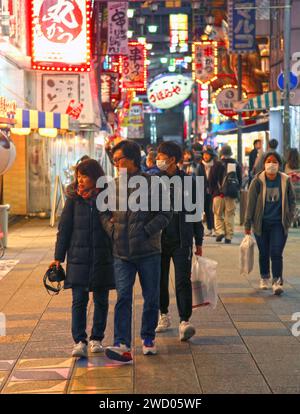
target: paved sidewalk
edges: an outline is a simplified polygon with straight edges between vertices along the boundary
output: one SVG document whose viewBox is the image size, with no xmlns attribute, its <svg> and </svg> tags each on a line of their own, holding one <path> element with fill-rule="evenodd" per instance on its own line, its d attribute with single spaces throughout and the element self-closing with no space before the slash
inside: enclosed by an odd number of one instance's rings
<svg viewBox="0 0 300 414">
<path fill-rule="evenodd" d="M 135 341 L 134 345 L 135 363 L 128 365 L 114 364 L 103 356 L 91 356 L 86 360 L 77 360 L 70 358 L 72 343 L 70 324 L 70 314 L 71 298 L 70 291 L 66 291 L 55 297 L 48 296 L 42 284 L 42 277 L 52 257 L 56 230 L 49 227 L 47 221 L 35 219 L 21 221 L 10 228 L 9 245 L 5 258 L 20 260 L 15 268 L 0 281 L 0 309 L 7 317 L 7 336 L 0 338 L 0 393 L 181 393 L 300 393 L 300 337 L 294 337 L 291 332 L 291 315 L 295 312 L 300 312 L 300 275 L 299 264 L 300 231 L 292 229 L 285 253 L 285 294 L 281 297 L 274 297 L 270 291 L 262 292 L 258 289 L 258 267 L 249 278 L 241 277 L 238 270 L 238 247 L 242 237 L 241 232 L 232 245 L 216 244 L 213 238 L 206 238 L 204 255 L 218 261 L 219 302 L 216 310 L 202 308 L 195 310 L 192 321 L 197 328 L 197 335 L 187 344 L 178 341 L 178 321 L 175 302 L 173 282 L 171 288 L 172 294 L 171 309 L 173 329 L 157 338 L 159 354 L 153 357 L 144 357 L 141 353 L 139 331 L 142 303 L 140 288 L 137 282 L 135 292 L 134 323 Z M 110 299 L 109 320 L 105 344 L 112 343 L 114 292 Z M 92 306 L 89 307 L 89 330 L 91 324 Z"/>
</svg>

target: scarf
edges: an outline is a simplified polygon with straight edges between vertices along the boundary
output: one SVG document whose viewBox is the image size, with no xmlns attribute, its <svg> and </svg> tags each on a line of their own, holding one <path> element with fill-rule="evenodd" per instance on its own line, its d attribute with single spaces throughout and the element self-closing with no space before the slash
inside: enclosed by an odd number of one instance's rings
<svg viewBox="0 0 300 414">
<path fill-rule="evenodd" d="M 100 191 L 99 189 L 95 188 L 90 189 L 86 189 L 82 188 L 81 190 L 78 186 L 77 190 L 77 194 L 85 200 L 91 199 L 92 198 L 96 198 Z"/>
<path fill-rule="evenodd" d="M 211 169 L 212 165 L 213 167 L 214 161 L 212 160 L 208 162 L 205 162 L 204 160 L 202 161 L 205 168 L 205 171 L 207 179 L 208 179 L 210 174 Z"/>
</svg>

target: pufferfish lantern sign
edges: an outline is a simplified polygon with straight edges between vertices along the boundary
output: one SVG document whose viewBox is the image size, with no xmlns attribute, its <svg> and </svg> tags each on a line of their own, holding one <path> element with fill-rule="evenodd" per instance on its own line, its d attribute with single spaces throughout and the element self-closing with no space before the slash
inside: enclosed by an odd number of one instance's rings
<svg viewBox="0 0 300 414">
<path fill-rule="evenodd" d="M 149 85 L 147 93 L 148 99 L 151 105 L 160 109 L 168 109 L 176 106 L 186 100 L 191 95 L 193 83 L 192 79 L 189 78 L 182 75 L 169 75 L 161 76 L 155 80 Z"/>
</svg>

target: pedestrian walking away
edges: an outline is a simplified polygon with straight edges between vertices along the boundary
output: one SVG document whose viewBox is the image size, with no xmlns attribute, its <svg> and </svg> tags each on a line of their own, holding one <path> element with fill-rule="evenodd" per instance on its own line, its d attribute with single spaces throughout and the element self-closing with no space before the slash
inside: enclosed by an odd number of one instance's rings
<svg viewBox="0 0 300 414">
<path fill-rule="evenodd" d="M 106 354 L 108 358 L 124 362 L 132 361 L 131 347 L 132 337 L 132 303 L 133 287 L 138 272 L 144 300 L 141 329 L 141 337 L 144 355 L 156 354 L 155 335 L 155 329 L 157 325 L 159 308 L 159 292 L 161 257 L 161 231 L 168 225 L 173 213 L 169 211 L 158 211 L 152 212 L 150 207 L 151 195 L 150 175 L 141 172 L 141 157 L 139 145 L 129 140 L 124 140 L 113 148 L 112 153 L 114 163 L 120 174 L 127 172 L 127 189 L 123 193 L 127 193 L 127 212 L 119 208 L 121 184 L 120 176 L 115 180 L 117 193 L 116 197 L 117 211 L 109 211 L 101 217 L 102 222 L 113 243 L 114 264 L 117 294 L 117 302 L 115 306 L 114 323 L 114 344 L 106 349 Z M 147 180 L 149 192 L 148 197 L 148 211 L 133 211 L 128 204 L 129 197 L 136 189 L 128 186 L 129 178 L 143 176 Z"/>
<path fill-rule="evenodd" d="M 285 174 L 279 171 L 281 164 L 281 158 L 279 154 L 275 152 L 270 152 L 266 154 L 264 161 L 264 171 L 257 175 L 253 180 L 249 189 L 248 200 L 245 223 L 245 234 L 251 234 L 251 227 L 253 230 L 259 251 L 259 263 L 261 279 L 260 284 L 260 288 L 265 290 L 270 287 L 269 283 L 271 275 L 270 268 L 270 259 L 272 263 L 272 288 L 275 295 L 280 295 L 283 291 L 283 253 L 288 235 L 288 230 L 291 224 L 294 214 L 296 205 L 294 188 L 289 177 Z"/>
<path fill-rule="evenodd" d="M 214 220 L 216 235 L 216 241 L 221 242 L 225 237 L 225 243 L 230 244 L 234 235 L 234 225 L 236 206 L 236 201 L 239 197 L 239 193 L 242 183 L 242 170 L 240 165 L 236 160 L 232 158 L 232 151 L 230 145 L 225 145 L 221 148 L 220 155 L 220 161 L 216 162 L 212 168 L 210 174 L 209 184 L 213 198 L 213 206 Z"/>
<path fill-rule="evenodd" d="M 72 353 L 72 357 L 87 357 L 87 338 L 86 327 L 87 307 L 89 299 L 89 292 L 93 292 L 94 310 L 93 325 L 90 340 L 90 351 L 94 353 L 103 351 L 102 342 L 104 336 L 107 320 L 109 301 L 109 290 L 115 287 L 113 272 L 113 260 L 111 242 L 101 224 L 96 204 L 96 198 L 99 192 L 96 188 L 96 183 L 99 177 L 104 176 L 104 172 L 96 160 L 90 159 L 78 163 L 75 172 L 75 182 L 67 188 L 67 199 L 59 222 L 54 260 L 49 267 L 56 265 L 57 267 L 67 259 L 66 278 L 64 288 L 72 288 L 72 334 L 75 345 Z"/>
<path fill-rule="evenodd" d="M 169 315 L 169 284 L 170 262 L 172 258 L 175 271 L 175 283 L 176 301 L 180 320 L 179 329 L 179 337 L 181 341 L 185 341 L 191 338 L 195 333 L 195 329 L 190 321 L 192 313 L 192 298 L 191 275 L 192 256 L 193 240 L 195 239 L 197 255 L 202 255 L 203 229 L 201 218 L 197 221 L 192 223 L 188 222 L 186 218 L 187 211 L 183 208 L 183 211 L 176 211 L 174 203 L 176 195 L 173 186 L 170 190 L 171 203 L 173 208 L 173 216 L 171 221 L 162 233 L 162 255 L 161 270 L 160 293 L 160 318 L 156 330 L 157 333 L 166 331 L 171 325 L 171 321 Z M 177 166 L 178 160 L 181 160 L 182 152 L 178 144 L 171 142 L 166 142 L 159 145 L 158 152 L 157 161 L 161 171 L 161 176 L 175 177 L 179 177 L 182 183 L 187 175 L 184 171 L 180 171 Z M 194 178 L 190 177 L 193 181 L 194 186 L 191 193 L 187 196 L 195 202 L 196 192 L 196 183 Z M 185 188 L 182 194 L 184 198 Z"/>
</svg>

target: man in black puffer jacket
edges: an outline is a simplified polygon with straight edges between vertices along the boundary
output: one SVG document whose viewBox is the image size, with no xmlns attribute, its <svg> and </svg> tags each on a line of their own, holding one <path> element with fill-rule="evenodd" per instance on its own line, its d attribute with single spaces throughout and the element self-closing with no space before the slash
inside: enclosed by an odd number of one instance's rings
<svg viewBox="0 0 300 414">
<path fill-rule="evenodd" d="M 194 222 L 189 222 L 187 216 L 192 213 L 187 211 L 184 201 L 188 198 L 195 205 L 197 201 L 204 201 L 204 184 L 202 187 L 201 199 L 197 200 L 196 193 L 196 180 L 192 177 L 179 170 L 177 166 L 182 157 L 182 151 L 178 144 L 174 142 L 165 142 L 160 144 L 158 149 L 157 164 L 162 172 L 161 174 L 173 180 L 179 178 L 182 189 L 182 209 L 177 208 L 175 204 L 176 198 L 181 193 L 170 186 L 170 192 L 173 211 L 173 216 L 171 221 L 162 234 L 162 260 L 160 294 L 160 319 L 157 327 L 156 332 L 164 332 L 171 326 L 170 318 L 168 314 L 169 302 L 169 279 L 170 261 L 173 260 L 175 271 L 175 286 L 177 307 L 180 319 L 179 332 L 179 337 L 181 341 L 185 341 L 191 338 L 195 334 L 195 330 L 189 320 L 192 314 L 192 296 L 191 277 L 192 255 L 193 242 L 195 238 L 196 250 L 196 255 L 202 255 L 203 229 L 201 213 L 196 217 Z M 192 180 L 192 185 L 190 189 L 184 184 L 188 180 Z"/>
<path fill-rule="evenodd" d="M 144 299 L 144 305 L 142 319 L 141 334 L 144 355 L 156 354 L 155 339 L 155 329 L 158 321 L 159 301 L 159 290 L 161 255 L 161 232 L 168 224 L 172 215 L 171 211 L 151 211 L 151 176 L 140 171 L 141 157 L 140 148 L 135 142 L 124 140 L 114 147 L 112 151 L 113 161 L 119 172 L 119 177 L 115 180 L 116 188 L 116 211 L 111 211 L 101 217 L 103 225 L 113 242 L 114 266 L 117 292 L 118 296 L 115 308 L 114 346 L 106 348 L 106 354 L 108 358 L 124 362 L 132 360 L 131 346 L 132 296 L 136 274 L 138 272 Z M 129 204 L 132 194 L 138 189 L 138 185 L 132 186 L 129 182 L 142 177 L 146 184 L 147 211 L 133 210 Z M 126 172 L 128 181 L 121 176 Z M 122 194 L 125 186 L 124 197 Z"/>
</svg>

